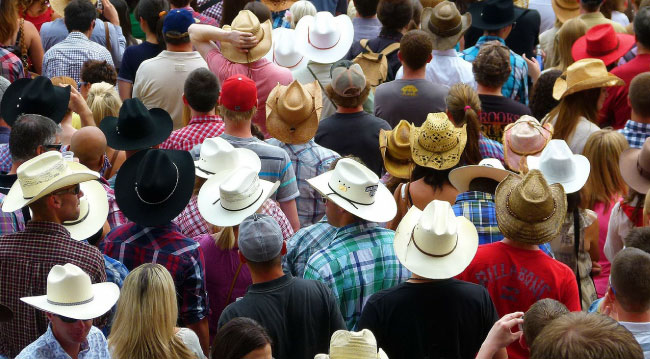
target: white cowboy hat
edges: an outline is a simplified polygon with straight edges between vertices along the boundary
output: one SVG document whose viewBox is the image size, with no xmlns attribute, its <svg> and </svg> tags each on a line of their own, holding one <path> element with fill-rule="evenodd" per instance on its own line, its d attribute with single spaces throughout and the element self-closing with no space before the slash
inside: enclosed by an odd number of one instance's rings
<svg viewBox="0 0 650 359">
<path fill-rule="evenodd" d="M 307 182 L 326 198 L 353 215 L 372 222 L 387 222 L 394 218 L 397 212 L 397 206 L 392 194 L 379 180 L 376 174 L 361 164 L 351 159 L 343 158 L 337 164 L 334 170 L 329 171 L 318 176 L 307 180 Z"/>
<path fill-rule="evenodd" d="M 115 283 L 109 282 L 92 284 L 89 275 L 76 265 L 68 263 L 62 266 L 56 264 L 50 271 L 47 278 L 47 295 L 19 298 L 25 303 L 44 311 L 70 318 L 82 320 L 94 319 L 101 316 L 111 309 L 118 299 L 120 292 L 119 288 Z"/>
<path fill-rule="evenodd" d="M 324 64 L 333 63 L 343 58 L 349 50 L 353 41 L 354 30 L 351 19 L 346 15 L 340 15 L 335 17 L 328 11 L 319 12 L 314 16 L 305 16 L 301 18 L 296 26 L 297 42 L 299 51 L 311 60 L 315 62 Z"/>
<path fill-rule="evenodd" d="M 478 165 L 470 165 L 457 168 L 453 170 L 449 173 L 449 182 L 461 193 L 469 191 L 469 185 L 474 178 L 488 178 L 500 182 L 510 174 L 516 174 L 513 172 L 509 171 L 504 168 L 502 163 L 498 159 L 492 158 L 486 158 L 481 160 Z"/>
<path fill-rule="evenodd" d="M 215 176 L 210 177 L 200 189 L 197 201 L 199 211 L 205 220 L 214 225 L 222 227 L 233 226 L 240 224 L 247 217 L 255 213 L 261 206 L 279 187 L 279 180 L 274 183 L 260 179 L 257 172 L 249 168 L 241 168 L 230 173 L 227 177 Z"/>
<path fill-rule="evenodd" d="M 332 335 L 330 345 L 330 354 L 317 354 L 313 359 L 388 359 L 388 357 L 382 349 L 378 349 L 376 339 L 373 333 L 369 329 L 364 329 L 358 332 L 343 330 L 338 330 Z"/>
<path fill-rule="evenodd" d="M 84 195 L 80 200 L 79 206 L 80 210 L 80 215 L 76 220 L 63 222 L 63 225 L 70 233 L 71 238 L 79 241 L 84 240 L 94 235 L 102 228 L 108 217 L 109 209 L 107 195 L 106 191 L 100 182 L 96 181 L 89 181 L 80 184 L 80 188 Z"/>
<path fill-rule="evenodd" d="M 17 168 L 17 174 L 18 180 L 13 184 L 2 205 L 2 211 L 7 212 L 12 212 L 22 208 L 31 203 L 57 190 L 65 187 L 99 178 L 99 174 L 78 163 L 74 162 L 64 161 L 60 152 L 56 151 L 48 151 L 25 162 Z"/>
<path fill-rule="evenodd" d="M 258 173 L 261 169 L 261 161 L 258 156 L 254 151 L 244 148 L 236 148 L 223 138 L 216 137 L 205 139 L 201 146 L 200 153 L 200 158 L 195 162 L 196 176 L 203 178 L 208 178 L 213 175 L 225 176 L 234 170 L 243 167 L 254 169 Z"/>
<path fill-rule="evenodd" d="M 272 44 L 271 49 L 264 57 L 277 65 L 288 69 L 291 71 L 296 71 L 305 68 L 307 65 L 309 60 L 300 50 L 297 40 L 298 35 L 294 29 L 279 27 L 272 31 Z"/>
<path fill-rule="evenodd" d="M 590 174 L 590 162 L 585 156 L 578 154 L 573 154 L 567 144 L 564 140 L 554 139 L 549 142 L 542 152 L 541 157 L 527 157 L 528 170 L 539 169 L 542 173 L 548 184 L 558 183 L 562 185 L 566 194 L 578 192 L 585 184 Z"/>
<path fill-rule="evenodd" d="M 414 206 L 409 210 L 400 223 L 395 233 L 394 244 L 395 251 L 399 261 L 410 271 L 422 277 L 432 279 L 448 279 L 460 274 L 471 262 L 475 255 L 478 247 L 478 233 L 473 223 L 463 216 L 456 217 L 449 202 L 434 200 L 427 205 L 423 211 Z"/>
</svg>

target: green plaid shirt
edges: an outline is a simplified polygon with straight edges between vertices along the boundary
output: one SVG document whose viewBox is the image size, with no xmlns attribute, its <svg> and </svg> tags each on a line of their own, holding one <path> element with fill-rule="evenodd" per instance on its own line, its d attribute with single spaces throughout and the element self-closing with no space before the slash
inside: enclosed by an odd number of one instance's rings
<svg viewBox="0 0 650 359">
<path fill-rule="evenodd" d="M 379 227 L 377 223 L 361 221 L 340 228 L 337 232 L 335 237 L 329 246 L 313 254 L 309 259 L 305 269 L 304 278 L 319 280 L 330 287 L 336 299 L 348 330 L 354 330 L 364 305 L 371 296 L 378 291 L 392 287 L 407 280 L 410 276 L 410 272 L 400 264 L 394 252 L 393 243 L 394 231 Z"/>
</svg>

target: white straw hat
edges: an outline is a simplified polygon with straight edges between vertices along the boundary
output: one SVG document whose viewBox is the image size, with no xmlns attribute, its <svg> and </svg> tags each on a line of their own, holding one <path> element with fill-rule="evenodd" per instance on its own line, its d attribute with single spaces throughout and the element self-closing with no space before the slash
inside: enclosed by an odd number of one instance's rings
<svg viewBox="0 0 650 359">
<path fill-rule="evenodd" d="M 330 12 L 322 11 L 313 16 L 308 15 L 301 18 L 296 26 L 298 48 L 300 52 L 314 62 L 325 64 L 333 63 L 343 58 L 349 50 L 353 42 L 354 30 L 351 19 L 346 15 L 341 15 L 334 17 Z"/>
<path fill-rule="evenodd" d="M 109 210 L 107 195 L 106 191 L 100 182 L 96 181 L 88 181 L 80 184 L 80 188 L 84 195 L 79 201 L 80 214 L 78 218 L 72 221 L 67 221 L 62 223 L 70 233 L 71 238 L 79 241 L 84 240 L 96 234 L 103 226 L 107 219 Z"/>
<path fill-rule="evenodd" d="M 536 157 L 528 156 L 527 161 L 529 170 L 535 169 L 539 169 L 542 173 L 548 184 L 558 183 L 562 185 L 566 194 L 578 192 L 585 184 L 590 174 L 590 162 L 585 156 L 578 154 L 573 154 L 567 144 L 564 140 L 554 139 L 549 142 L 542 152 L 541 157 Z"/>
<path fill-rule="evenodd" d="M 195 162 L 196 172 L 196 176 L 206 178 L 216 174 L 220 176 L 227 175 L 234 170 L 241 167 L 251 168 L 258 172 L 261 170 L 261 161 L 258 156 L 254 151 L 244 148 L 236 148 L 223 138 L 217 137 L 205 139 L 201 146 L 200 153 L 200 158 Z"/>
<path fill-rule="evenodd" d="M 506 171 L 503 165 L 498 159 L 492 158 L 485 158 L 480 161 L 478 165 L 470 165 L 457 168 L 453 170 L 449 173 L 449 179 L 451 184 L 461 193 L 469 191 L 469 185 L 474 178 L 488 178 L 500 182 L 510 174 L 516 174 L 507 170 Z"/>
<path fill-rule="evenodd" d="M 373 333 L 369 329 L 364 329 L 358 332 L 343 330 L 338 330 L 332 335 L 330 345 L 330 354 L 317 354 L 314 359 L 389 359 L 383 350 L 377 348 L 377 342 Z"/>
<path fill-rule="evenodd" d="M 296 71 L 306 67 L 309 61 L 309 59 L 302 53 L 297 41 L 298 37 L 296 31 L 292 29 L 280 27 L 272 30 L 272 38 L 273 44 L 270 51 L 265 56 L 265 58 L 274 63 L 291 71 Z"/>
</svg>

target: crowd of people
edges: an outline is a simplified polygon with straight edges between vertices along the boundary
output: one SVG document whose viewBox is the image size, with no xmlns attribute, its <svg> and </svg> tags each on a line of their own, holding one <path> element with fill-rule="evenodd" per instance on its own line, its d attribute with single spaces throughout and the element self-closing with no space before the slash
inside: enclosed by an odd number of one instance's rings
<svg viewBox="0 0 650 359">
<path fill-rule="evenodd" d="M 48 0 L 0 0 L 0 358 L 386 359 L 462 358 L 650 359 L 650 12 L 650 1 L 558 0 Z"/>
</svg>

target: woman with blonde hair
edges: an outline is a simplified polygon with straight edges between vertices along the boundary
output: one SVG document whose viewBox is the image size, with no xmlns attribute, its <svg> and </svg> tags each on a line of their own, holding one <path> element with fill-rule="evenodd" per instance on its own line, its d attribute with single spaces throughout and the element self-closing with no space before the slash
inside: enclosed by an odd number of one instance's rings
<svg viewBox="0 0 650 359">
<path fill-rule="evenodd" d="M 292 29 L 295 29 L 296 24 L 298 23 L 301 18 L 307 15 L 311 16 L 315 16 L 317 12 L 316 8 L 311 1 L 305 0 L 299 0 L 292 4 L 285 16 L 289 19 L 285 20 L 290 23 Z"/>
<path fill-rule="evenodd" d="M 202 351 L 197 335 L 190 329 L 176 327 L 178 316 L 178 310 L 175 286 L 172 277 L 166 268 L 159 264 L 145 263 L 134 269 L 125 279 L 117 306 L 117 310 L 108 343 L 112 358 L 119 359 L 177 358 L 184 359 L 205 358 Z"/>
<path fill-rule="evenodd" d="M 572 47 L 576 40 L 586 34 L 587 30 L 587 25 L 580 18 L 573 18 L 564 23 L 559 30 L 556 36 L 556 42 L 554 48 L 552 64 L 552 68 L 560 70 L 564 73 L 568 68 L 572 64 L 575 62 L 572 55 Z"/>
</svg>

